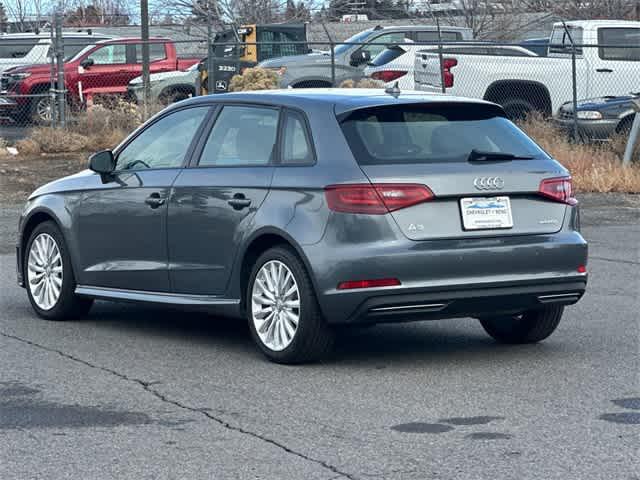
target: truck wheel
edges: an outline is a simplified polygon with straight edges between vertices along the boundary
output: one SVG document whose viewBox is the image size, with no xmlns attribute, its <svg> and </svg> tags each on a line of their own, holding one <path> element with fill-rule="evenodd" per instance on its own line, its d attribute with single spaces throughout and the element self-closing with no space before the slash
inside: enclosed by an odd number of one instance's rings
<svg viewBox="0 0 640 480">
<path fill-rule="evenodd" d="M 161 94 L 159 99 L 162 105 L 169 105 L 173 103 L 178 102 L 190 98 L 191 95 L 187 92 L 183 90 L 171 90 L 173 91 L 164 92 Z"/>
<path fill-rule="evenodd" d="M 515 344 L 535 343 L 543 340 L 552 334 L 558 325 L 563 314 L 564 306 L 551 306 L 535 310 L 528 311 L 516 316 L 508 316 L 485 318 L 480 319 L 481 324 L 486 332 L 497 341 L 502 343 Z"/>
<path fill-rule="evenodd" d="M 52 122 L 52 106 L 54 103 L 49 95 L 45 95 L 43 91 L 42 96 L 35 97 L 31 100 L 30 117 L 32 122 L 36 124 L 47 124 Z"/>
<path fill-rule="evenodd" d="M 535 106 L 530 102 L 521 98 L 508 98 L 497 102 L 502 106 L 510 120 L 523 120 L 529 115 L 537 110 Z"/>
</svg>

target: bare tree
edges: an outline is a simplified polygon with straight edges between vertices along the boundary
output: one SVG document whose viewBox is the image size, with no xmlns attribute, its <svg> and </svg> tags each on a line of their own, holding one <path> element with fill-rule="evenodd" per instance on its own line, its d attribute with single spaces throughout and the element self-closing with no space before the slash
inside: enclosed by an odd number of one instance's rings
<svg viewBox="0 0 640 480">
<path fill-rule="evenodd" d="M 619 19 L 630 18 L 635 9 L 637 2 L 629 0 L 563 0 L 554 2 L 553 7 L 554 12 L 565 18 L 574 19 L 591 19 L 596 18 Z"/>
</svg>

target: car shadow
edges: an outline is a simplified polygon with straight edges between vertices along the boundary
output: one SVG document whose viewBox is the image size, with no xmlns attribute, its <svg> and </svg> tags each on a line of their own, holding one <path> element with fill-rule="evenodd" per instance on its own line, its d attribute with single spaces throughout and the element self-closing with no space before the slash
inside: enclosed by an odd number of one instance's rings
<svg viewBox="0 0 640 480">
<path fill-rule="evenodd" d="M 451 362 L 453 358 L 457 364 L 482 361 L 492 362 L 526 357 L 531 354 L 549 356 L 566 352 L 566 345 L 550 340 L 542 344 L 513 346 L 498 344 L 484 333 L 477 321 L 470 319 L 448 320 L 376 325 L 370 328 L 338 328 L 334 350 L 320 365 L 378 367 L 391 363 L 395 366 L 404 364 Z M 132 332 L 141 335 L 209 346 L 245 355 L 249 358 L 262 358 L 253 344 L 247 324 L 244 320 L 214 316 L 203 313 L 130 304 L 117 304 L 99 301 L 85 321 L 94 323 L 101 328 Z"/>
</svg>

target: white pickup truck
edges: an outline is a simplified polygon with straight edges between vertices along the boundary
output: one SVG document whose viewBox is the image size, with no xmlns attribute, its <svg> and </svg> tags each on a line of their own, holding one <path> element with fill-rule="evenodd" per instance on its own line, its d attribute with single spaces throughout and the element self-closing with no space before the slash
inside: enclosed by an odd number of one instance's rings
<svg viewBox="0 0 640 480">
<path fill-rule="evenodd" d="M 638 90 L 640 83 L 640 22 L 628 21 L 595 20 L 566 22 L 566 30 L 561 22 L 554 24 L 549 47 L 548 57 L 491 57 L 486 55 L 445 53 L 442 73 L 438 53 L 431 51 L 420 51 L 415 54 L 414 77 L 416 90 L 442 92 L 442 78 L 444 78 L 446 93 L 492 101 L 502 105 L 510 118 L 520 118 L 532 111 L 539 111 L 547 115 L 555 114 L 562 104 L 572 99 L 572 49 L 570 36 L 576 46 L 576 78 L 578 99 L 612 95 L 621 95 Z"/>
</svg>

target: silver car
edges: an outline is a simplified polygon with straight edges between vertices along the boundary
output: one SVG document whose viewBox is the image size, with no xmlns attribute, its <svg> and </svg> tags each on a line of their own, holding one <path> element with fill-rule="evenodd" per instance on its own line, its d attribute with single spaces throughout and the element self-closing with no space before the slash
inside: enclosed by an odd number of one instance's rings
<svg viewBox="0 0 640 480">
<path fill-rule="evenodd" d="M 579 232 L 578 201 L 572 195 L 570 173 L 519 130 L 496 104 L 460 98 L 377 90 L 283 90 L 198 97 L 174 104 L 147 122 L 113 151 L 98 152 L 91 158 L 88 170 L 41 187 L 30 196 L 20 219 L 17 260 L 18 282 L 25 287 L 35 312 L 44 319 L 59 320 L 85 316 L 95 299 L 142 302 L 201 310 L 246 319 L 255 342 L 268 359 L 294 364 L 321 358 L 330 350 L 337 326 L 467 317 L 478 318 L 486 331 L 499 342 L 526 343 L 544 340 L 558 326 L 565 306 L 578 302 L 586 288 L 587 244 Z"/>
</svg>

